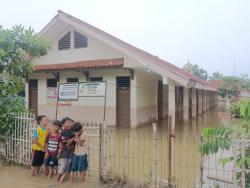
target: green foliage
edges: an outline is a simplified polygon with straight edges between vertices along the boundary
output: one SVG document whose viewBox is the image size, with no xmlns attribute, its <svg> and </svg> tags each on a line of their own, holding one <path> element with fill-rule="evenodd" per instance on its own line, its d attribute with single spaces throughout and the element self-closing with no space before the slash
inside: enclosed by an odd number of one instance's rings
<svg viewBox="0 0 250 188">
<path fill-rule="evenodd" d="M 205 156 L 218 153 L 218 151 L 228 150 L 232 148 L 232 140 L 237 139 L 250 139 L 250 134 L 249 130 L 250 126 L 250 121 L 246 121 L 241 125 L 232 125 L 224 127 L 212 128 L 204 128 L 202 133 L 203 137 L 203 141 L 200 146 L 200 151 L 202 152 L 203 156 Z M 249 169 L 250 165 L 250 150 L 249 146 L 246 145 L 245 152 L 245 156 L 243 157 L 239 148 L 236 156 L 237 162 L 237 166 L 240 167 L 245 166 L 245 169 Z M 234 159 L 234 156 L 224 156 L 220 154 L 221 158 L 218 159 L 218 163 L 224 166 L 225 165 L 230 162 Z M 247 186 L 250 186 L 250 172 L 246 171 L 245 176 L 245 182 Z M 239 172 L 238 171 L 237 177 L 238 181 L 239 181 L 241 177 L 241 173 Z"/>
<path fill-rule="evenodd" d="M 250 119 L 250 99 L 243 99 L 238 102 L 240 107 L 240 117 L 247 119 Z"/>
<path fill-rule="evenodd" d="M 14 123 L 14 119 L 13 117 L 14 113 L 20 113 L 25 111 L 24 102 L 23 98 L 19 97 L 16 93 L 19 91 L 20 87 L 20 86 L 15 85 L 15 83 L 8 81 L 5 80 L 4 82 L 3 79 L 0 83 L 0 123 L 1 121 L 0 128 L 0 133 L 4 135 L 8 135 L 12 132 Z"/>
<path fill-rule="evenodd" d="M 197 76 L 198 77 L 199 77 L 204 80 L 207 80 L 208 79 L 208 75 L 207 71 L 201 68 L 198 68 L 200 67 L 196 64 L 194 65 L 190 63 L 188 63 L 184 65 L 183 68 L 185 70 L 188 72 L 189 72 Z"/>
<path fill-rule="evenodd" d="M 15 26 L 11 29 L 5 29 L 0 26 L 0 123 L 0 132 L 2 135 L 6 135 L 10 134 L 13 129 L 13 113 L 19 113 L 25 111 L 24 100 L 17 95 L 24 87 L 24 83 L 33 70 L 33 66 L 31 62 L 36 58 L 46 54 L 49 48 L 49 44 L 38 36 L 31 28 L 25 30 L 23 26 Z"/>
<path fill-rule="evenodd" d="M 217 71 L 217 72 L 212 73 L 211 77 L 210 75 L 210 80 L 219 80 L 223 78 L 223 74 Z"/>
<path fill-rule="evenodd" d="M 18 79 L 27 77 L 31 73 L 33 69 L 32 63 L 31 63 L 34 58 L 39 57 L 46 54 L 49 48 L 49 43 L 39 37 L 31 28 L 27 29 L 20 25 L 19 26 L 15 26 L 11 29 L 5 29 L 0 26 L 0 74 L 7 72 L 9 74 L 14 77 L 18 78 Z"/>
<path fill-rule="evenodd" d="M 242 100 L 232 102 L 230 108 L 229 108 L 231 116 L 231 117 L 236 118 L 242 118 L 248 120 L 246 119 L 250 120 L 250 99 L 240 99 Z"/>
<path fill-rule="evenodd" d="M 247 76 L 243 77 L 228 76 L 226 77 L 222 77 L 218 79 L 222 81 L 222 85 L 220 85 L 218 92 L 220 96 L 225 97 L 227 97 L 226 96 L 230 98 L 235 97 L 237 96 L 239 88 L 240 89 L 250 89 L 250 81 Z"/>
<path fill-rule="evenodd" d="M 235 101 L 233 102 L 232 102 L 230 107 L 229 110 L 232 118 L 240 118 L 240 106 L 239 102 Z"/>
</svg>

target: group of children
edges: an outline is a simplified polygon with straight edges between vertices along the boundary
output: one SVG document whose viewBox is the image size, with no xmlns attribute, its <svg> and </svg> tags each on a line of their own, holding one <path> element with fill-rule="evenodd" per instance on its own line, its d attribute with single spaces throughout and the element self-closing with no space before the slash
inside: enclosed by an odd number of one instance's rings
<svg viewBox="0 0 250 188">
<path fill-rule="evenodd" d="M 85 179 L 86 173 L 88 167 L 86 139 L 87 137 L 86 133 L 83 129 L 81 123 L 75 122 L 71 119 L 67 117 L 60 121 L 55 120 L 50 127 L 46 116 L 42 115 L 37 117 L 37 122 L 38 126 L 34 133 L 34 143 L 32 147 L 33 151 L 31 167 L 32 169 L 32 176 L 39 172 L 41 167 L 44 165 L 45 169 L 45 174 L 49 177 L 53 176 L 54 169 L 58 167 L 58 180 L 61 184 L 63 182 L 66 176 L 70 176 L 70 180 L 73 182 L 76 176 L 79 175 L 84 183 Z"/>
</svg>

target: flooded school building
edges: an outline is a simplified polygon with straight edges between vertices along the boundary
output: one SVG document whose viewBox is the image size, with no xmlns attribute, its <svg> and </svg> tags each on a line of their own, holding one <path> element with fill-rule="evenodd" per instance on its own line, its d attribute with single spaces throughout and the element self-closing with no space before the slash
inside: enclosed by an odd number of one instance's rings
<svg viewBox="0 0 250 188">
<path fill-rule="evenodd" d="M 41 57 L 35 61 L 35 71 L 29 78 L 29 82 L 26 86 L 26 101 L 29 108 L 34 110 L 38 114 L 45 114 L 51 119 L 59 118 L 58 119 L 68 116 L 76 120 L 85 121 L 101 122 L 105 119 L 108 125 L 111 125 L 124 128 L 141 126 L 150 122 L 160 120 L 171 116 L 173 124 L 175 121 L 175 115 L 181 115 L 185 121 L 205 112 L 216 105 L 217 95 L 217 88 L 212 83 L 202 80 L 195 76 L 153 55 L 122 41 L 117 38 L 62 11 L 58 11 L 57 15 L 43 28 L 39 34 L 41 37 L 47 39 L 51 44 L 51 48 L 47 55 Z M 73 87 L 73 91 L 67 90 L 68 94 L 73 94 L 73 98 L 69 100 L 58 100 L 58 86 L 63 83 L 68 83 L 68 85 Z M 96 86 L 96 94 L 88 95 L 80 93 L 81 89 L 79 84 L 88 84 Z M 98 90 L 105 90 L 105 95 L 98 95 Z M 105 82 L 105 87 L 101 84 Z"/>
</svg>

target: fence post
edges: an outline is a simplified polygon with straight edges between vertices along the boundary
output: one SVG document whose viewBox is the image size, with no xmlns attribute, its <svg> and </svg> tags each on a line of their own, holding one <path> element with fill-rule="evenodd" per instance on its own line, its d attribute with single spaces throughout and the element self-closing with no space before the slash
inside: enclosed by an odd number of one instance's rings
<svg viewBox="0 0 250 188">
<path fill-rule="evenodd" d="M 124 140 L 124 150 L 123 154 L 124 152 L 123 163 L 123 178 L 125 182 L 126 180 L 126 174 L 128 166 L 129 153 L 128 144 L 129 142 L 128 137 L 125 137 Z"/>
<path fill-rule="evenodd" d="M 100 179 L 104 181 L 106 180 L 106 143 L 107 129 L 107 125 L 105 121 L 101 124 L 100 133 L 100 140 L 99 138 L 100 142 Z"/>
<path fill-rule="evenodd" d="M 200 138 L 201 150 L 201 154 L 200 158 L 201 156 L 200 163 L 200 183 L 199 181 L 200 185 L 200 188 L 202 188 L 203 184 L 203 169 L 204 171 L 203 162 L 204 162 L 203 159 L 203 137 L 201 134 Z"/>
<path fill-rule="evenodd" d="M 233 177 L 233 188 L 237 188 L 237 152 L 236 145 L 236 141 L 234 138 L 232 141 L 232 145 L 233 161 L 233 172 L 232 177 L 233 175 L 232 179 Z"/>
<path fill-rule="evenodd" d="M 153 183 L 152 187 L 155 188 L 157 187 L 157 158 L 156 154 L 157 148 L 156 149 L 157 145 L 157 141 L 156 143 L 157 136 L 157 132 L 156 123 L 154 123 L 152 124 L 153 128 L 152 140 L 153 148 L 153 154 L 152 158 L 153 156 L 152 171 L 152 185 Z"/>
<path fill-rule="evenodd" d="M 244 162 L 241 166 L 241 188 L 245 188 L 246 187 L 245 182 L 245 165 Z M 245 139 L 241 139 L 241 146 L 240 144 L 241 150 L 241 157 L 244 158 L 245 158 Z"/>
<path fill-rule="evenodd" d="M 168 168 L 167 174 L 168 173 L 167 175 L 168 179 L 168 186 L 171 187 L 172 187 L 171 185 L 171 181 L 172 173 L 171 175 L 172 169 L 172 165 L 171 167 L 172 163 L 172 136 L 173 138 L 172 131 L 172 118 L 173 117 L 169 116 L 168 123 L 168 158 L 167 162 Z"/>
</svg>

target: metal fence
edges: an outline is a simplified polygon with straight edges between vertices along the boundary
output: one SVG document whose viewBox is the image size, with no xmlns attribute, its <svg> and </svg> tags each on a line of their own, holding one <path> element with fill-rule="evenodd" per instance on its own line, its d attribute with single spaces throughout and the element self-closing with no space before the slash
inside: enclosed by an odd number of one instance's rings
<svg viewBox="0 0 250 188">
<path fill-rule="evenodd" d="M 123 182 L 132 186 L 157 187 L 202 187 L 206 188 L 215 187 L 233 188 L 240 187 L 246 187 L 246 174 L 250 172 L 244 165 L 239 167 L 236 164 L 239 153 L 243 156 L 247 153 L 249 153 L 250 141 L 243 139 L 234 141 L 232 147 L 227 151 L 223 150 L 219 151 L 215 154 L 204 157 L 202 153 L 198 149 L 203 140 L 199 134 L 190 132 L 173 132 L 169 129 L 158 129 L 155 123 L 152 127 L 124 130 L 119 130 L 109 127 L 104 123 L 81 122 L 88 136 L 87 142 L 88 148 L 89 170 L 89 174 L 106 181 L 116 181 Z M 3 136 L 5 141 L 0 144 L 0 155 L 11 161 L 22 164 L 29 165 L 32 153 L 31 147 L 32 143 L 32 133 L 35 126 L 33 114 L 16 114 L 14 118 L 15 122 L 13 134 L 7 137 Z M 229 156 L 233 156 L 233 161 L 224 166 L 218 163 L 219 159 Z M 239 173 L 243 176 L 237 177 Z"/>
</svg>

